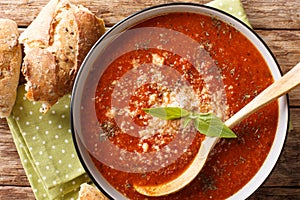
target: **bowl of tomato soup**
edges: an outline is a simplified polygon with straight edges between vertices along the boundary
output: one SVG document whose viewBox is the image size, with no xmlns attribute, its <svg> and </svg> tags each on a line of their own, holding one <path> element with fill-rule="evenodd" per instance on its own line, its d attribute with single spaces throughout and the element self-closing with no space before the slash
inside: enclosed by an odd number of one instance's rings
<svg viewBox="0 0 300 200">
<path fill-rule="evenodd" d="M 265 88 L 281 77 L 280 69 L 272 53 L 260 37 L 249 27 L 237 19 L 221 11 L 202 5 L 186 3 L 175 3 L 155 6 L 141 11 L 121 21 L 106 32 L 90 51 L 78 73 L 72 95 L 71 110 L 71 121 L 74 143 L 79 157 L 84 167 L 97 187 L 110 198 L 121 199 L 246 199 L 261 185 L 271 172 L 279 157 L 285 141 L 288 124 L 288 101 L 286 96 L 280 98 L 253 114 L 233 128 L 238 138 L 223 139 L 215 146 L 202 170 L 190 184 L 175 193 L 158 197 L 148 197 L 138 193 L 132 185 L 158 185 L 172 180 L 182 173 L 192 161 L 204 138 L 192 125 L 183 126 L 181 120 L 164 120 L 153 117 L 145 112 L 143 108 L 164 107 L 177 107 L 199 113 L 213 113 L 224 121 L 243 107 Z"/>
</svg>

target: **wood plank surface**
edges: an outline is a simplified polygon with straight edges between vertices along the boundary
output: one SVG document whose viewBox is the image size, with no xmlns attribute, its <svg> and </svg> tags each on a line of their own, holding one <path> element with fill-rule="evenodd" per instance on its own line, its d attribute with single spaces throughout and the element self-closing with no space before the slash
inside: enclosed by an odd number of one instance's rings
<svg viewBox="0 0 300 200">
<path fill-rule="evenodd" d="M 10 186 L 0 186 L 0 199 L 3 200 L 26 200 L 35 199 L 34 195 L 31 188 L 27 186 L 28 187 Z"/>
<path fill-rule="evenodd" d="M 278 61 L 278 62 L 284 74 L 300 60 L 300 0 L 241 0 L 249 18 L 250 22 L 257 33 L 268 45 Z M 300 199 L 300 87 L 289 93 L 291 112 L 290 116 L 293 130 L 289 132 L 283 151 L 275 168 L 267 180 L 249 199 L 281 199 Z M 0 119 L 0 200 L 13 199 L 35 199 L 27 179 L 14 144 L 13 140 L 5 119 Z M 120 20 L 129 15 L 144 8 L 162 3 L 177 2 L 177 0 L 117 0 L 71 0 L 71 2 L 84 5 L 97 15 L 105 20 L 107 26 L 111 26 Z M 9 18 L 15 20 L 18 24 L 20 28 L 26 28 L 39 12 L 42 7 L 49 1 L 47 0 L 0 0 L 0 18 Z M 204 3 L 210 2 L 209 0 L 194 0 L 185 2 Z"/>
<path fill-rule="evenodd" d="M 300 198 L 300 189 L 298 188 L 285 188 L 271 187 L 265 188 L 267 187 L 261 187 L 256 191 L 255 195 L 253 195 L 247 200 L 299 200 Z"/>
<path fill-rule="evenodd" d="M 243 5 L 251 23 L 255 29 L 300 29 L 300 0 L 242 0 Z"/>
<path fill-rule="evenodd" d="M 246 11 L 250 21 L 254 28 L 265 29 L 300 29 L 300 0 L 295 0 L 241 0 Z M 84 5 L 97 15 L 104 18 L 107 25 L 112 25 L 131 14 L 144 8 L 154 5 L 165 3 L 178 2 L 178 0 L 134 0 L 136 1 L 128 0 L 79 0 L 71 0 L 71 2 Z M 20 26 L 26 26 L 33 20 L 40 10 L 49 0 L 1 0 L 0 5 L 1 10 L 0 13 L 1 17 L 12 18 L 16 20 Z M 207 3 L 210 0 L 183 0 L 179 2 Z"/>
</svg>

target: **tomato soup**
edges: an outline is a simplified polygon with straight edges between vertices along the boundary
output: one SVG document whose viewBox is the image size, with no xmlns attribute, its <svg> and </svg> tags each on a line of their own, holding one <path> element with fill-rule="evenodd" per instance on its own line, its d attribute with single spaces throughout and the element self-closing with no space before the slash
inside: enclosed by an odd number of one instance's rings
<svg viewBox="0 0 300 200">
<path fill-rule="evenodd" d="M 184 128 L 182 120 L 163 120 L 150 116 L 144 112 L 143 108 L 160 107 L 180 107 L 192 112 L 205 113 L 213 113 L 223 120 L 227 119 L 239 110 L 264 89 L 273 82 L 273 78 L 263 58 L 253 44 L 243 35 L 233 27 L 217 19 L 204 15 L 181 12 L 163 15 L 148 19 L 125 30 L 114 38 L 110 44 L 97 59 L 92 72 L 93 76 L 87 82 L 84 90 L 81 116 L 85 116 L 81 121 L 87 147 L 95 165 L 108 182 L 122 194 L 130 199 L 221 199 L 228 198 L 242 188 L 257 172 L 266 158 L 274 139 L 278 120 L 278 103 L 274 102 L 249 117 L 232 129 L 239 136 L 234 139 L 221 139 L 210 154 L 207 162 L 196 178 L 188 185 L 178 192 L 162 197 L 146 197 L 136 192 L 133 185 L 157 185 L 174 179 L 186 169 L 195 156 L 205 136 L 197 132 L 192 123 Z M 91 84 L 98 84 L 95 91 L 88 90 Z"/>
</svg>

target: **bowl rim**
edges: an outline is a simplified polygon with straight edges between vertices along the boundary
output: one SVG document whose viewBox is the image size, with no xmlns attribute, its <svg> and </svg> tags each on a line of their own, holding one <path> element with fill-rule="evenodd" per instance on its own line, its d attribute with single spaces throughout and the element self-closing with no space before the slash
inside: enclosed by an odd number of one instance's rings
<svg viewBox="0 0 300 200">
<path fill-rule="evenodd" d="M 271 50 L 263 39 L 254 30 L 241 20 L 234 16 L 224 11 L 207 5 L 188 2 L 173 2 L 171 3 L 167 3 L 156 5 L 146 8 L 140 10 L 126 17 L 118 22 L 106 31 L 98 40 L 92 47 L 82 63 L 81 67 L 80 67 L 74 82 L 74 85 L 72 90 L 70 108 L 70 116 L 71 130 L 73 142 L 77 155 L 83 167 L 88 175 L 92 181 L 100 191 L 110 198 L 114 197 L 105 190 L 98 182 L 94 176 L 92 171 L 86 162 L 83 154 L 86 153 L 81 151 L 80 145 L 81 141 L 77 137 L 76 131 L 74 129 L 74 106 L 75 108 L 74 102 L 76 98 L 76 88 L 80 81 L 80 76 L 83 72 L 86 65 L 91 56 L 98 45 L 101 45 L 102 41 L 107 37 L 116 29 L 121 25 L 135 17 L 139 16 L 146 12 L 161 8 L 176 6 L 187 7 L 195 7 L 195 9 L 200 8 L 210 10 L 214 12 L 218 12 L 223 15 L 235 21 L 252 34 L 260 42 L 267 52 L 275 64 L 276 68 L 277 69 L 273 69 L 278 71 L 281 77 L 283 74 L 277 60 Z M 280 120 L 280 112 L 284 111 L 286 122 L 284 137 L 280 144 L 280 148 L 279 152 L 275 155 L 276 159 L 272 162 L 271 167 L 268 167 L 268 174 L 263 177 L 264 178 L 259 178 L 258 184 L 251 188 L 246 187 L 255 178 L 265 164 L 273 147 L 275 142 L 275 138 L 274 139 L 271 147 L 268 154 L 260 168 L 252 178 L 241 188 L 236 193 L 229 197 L 229 199 L 236 199 L 235 196 L 239 193 L 244 198 L 251 196 L 267 179 L 272 173 L 283 151 L 284 147 L 287 137 L 289 127 L 290 117 L 290 113 L 289 106 L 290 108 L 289 97 L 287 93 L 276 101 L 280 101 L 285 104 L 281 106 L 279 102 L 278 120 L 276 133 L 275 137 L 278 135 L 278 128 Z M 268 66 L 275 81 L 274 73 L 269 65 Z M 250 189 L 251 192 L 244 193 L 245 188 Z M 147 18 L 142 18 L 136 21 L 139 22 Z M 135 23 L 131 24 L 126 26 L 127 29 Z M 222 19 L 221 20 L 228 24 L 233 25 Z M 252 39 L 250 43 L 254 43 Z M 265 56 L 262 57 L 266 60 Z M 182 12 L 188 12 L 183 10 Z M 152 15 L 153 18 L 156 15 Z M 241 199 L 240 195 L 238 198 Z M 127 199 L 125 196 L 123 198 Z"/>
</svg>

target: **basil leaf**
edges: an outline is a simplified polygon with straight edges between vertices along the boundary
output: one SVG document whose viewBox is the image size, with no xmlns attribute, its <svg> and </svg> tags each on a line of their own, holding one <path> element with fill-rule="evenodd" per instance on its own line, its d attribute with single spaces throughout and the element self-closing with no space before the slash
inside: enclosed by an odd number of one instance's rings
<svg viewBox="0 0 300 200">
<path fill-rule="evenodd" d="M 171 120 L 178 119 L 189 116 L 190 114 L 190 112 L 184 109 L 176 107 L 160 107 L 156 108 L 144 108 L 143 110 L 147 113 L 155 117 L 157 117 L 164 120 Z"/>
<path fill-rule="evenodd" d="M 214 137 L 227 138 L 235 138 L 237 137 L 235 133 L 222 122 L 222 120 L 211 113 L 207 113 L 205 114 L 198 114 L 196 115 L 197 117 L 194 122 L 195 126 L 195 127 L 199 132 L 208 136 Z"/>
<path fill-rule="evenodd" d="M 194 121 L 194 125 L 197 130 L 201 133 L 208 136 L 212 137 L 229 138 L 235 138 L 237 137 L 235 133 L 223 123 L 223 121 L 212 113 L 196 114 L 190 112 L 184 109 L 176 107 L 159 107 L 157 108 L 144 108 L 143 110 L 147 113 L 155 117 L 157 117 L 164 120 L 172 120 L 176 119 L 185 118 L 183 123 L 183 127 L 186 128 L 191 121 Z"/>
</svg>

